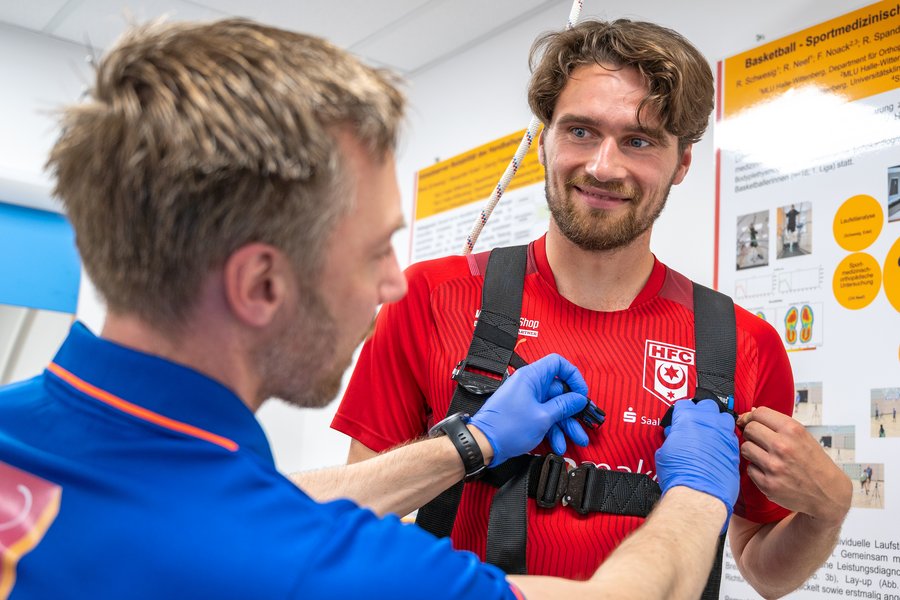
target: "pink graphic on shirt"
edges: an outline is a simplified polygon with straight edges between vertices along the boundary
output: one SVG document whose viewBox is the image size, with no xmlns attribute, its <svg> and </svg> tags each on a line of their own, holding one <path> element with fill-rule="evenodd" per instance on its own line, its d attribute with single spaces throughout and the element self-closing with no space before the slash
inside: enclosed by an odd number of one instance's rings
<svg viewBox="0 0 900 600">
<path fill-rule="evenodd" d="M 0 461 L 0 600 L 8 598 L 14 586 L 18 561 L 38 544 L 58 514 L 62 490 L 59 486 Z"/>
</svg>

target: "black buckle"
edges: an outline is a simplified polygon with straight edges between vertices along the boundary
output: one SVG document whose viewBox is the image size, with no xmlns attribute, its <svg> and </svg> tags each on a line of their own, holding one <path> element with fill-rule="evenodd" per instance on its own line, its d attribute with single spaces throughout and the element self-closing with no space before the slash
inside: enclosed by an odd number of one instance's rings
<svg viewBox="0 0 900 600">
<path fill-rule="evenodd" d="M 494 393 L 499 387 L 508 377 L 508 373 L 504 372 L 501 378 L 497 379 L 476 373 L 467 370 L 467 359 L 462 359 L 452 371 L 451 378 L 467 391 L 480 396 L 485 396 Z"/>
<path fill-rule="evenodd" d="M 585 501 L 586 496 L 585 491 L 587 488 L 589 479 L 594 475 L 597 468 L 593 463 L 585 462 L 575 468 L 568 471 L 567 478 L 566 492 L 562 499 L 562 505 L 570 507 L 579 514 L 584 515 L 589 514 Z"/>
<path fill-rule="evenodd" d="M 535 499 L 538 506 L 544 508 L 554 508 L 566 492 L 568 479 L 566 475 L 567 465 L 562 457 L 552 453 L 545 456 L 540 473 Z"/>
<path fill-rule="evenodd" d="M 733 395 L 724 397 L 712 391 L 702 388 L 696 388 L 694 397 L 690 399 L 696 404 L 703 400 L 710 399 L 716 401 L 720 412 L 728 413 L 736 422 L 739 416 L 734 410 L 735 399 Z M 665 428 L 671 425 L 674 406 L 674 404 L 669 406 L 660 421 L 659 426 Z"/>
</svg>

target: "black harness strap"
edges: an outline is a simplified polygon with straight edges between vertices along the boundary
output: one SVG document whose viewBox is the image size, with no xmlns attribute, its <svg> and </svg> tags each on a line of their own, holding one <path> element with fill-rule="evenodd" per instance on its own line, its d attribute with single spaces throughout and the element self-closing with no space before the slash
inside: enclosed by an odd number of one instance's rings
<svg viewBox="0 0 900 600">
<path fill-rule="evenodd" d="M 734 408 L 727 404 L 734 394 L 734 378 L 737 351 L 735 314 L 733 301 L 727 296 L 698 284 L 694 283 L 695 354 L 697 377 L 697 389 L 696 398 L 700 398 L 703 391 L 711 392 L 721 403 L 725 402 L 728 409 Z M 725 538 L 724 532 L 719 538 L 715 560 L 705 588 L 701 596 L 701 600 L 715 600 L 719 599 Z"/>
<path fill-rule="evenodd" d="M 506 376 L 517 339 L 527 258 L 527 246 L 493 249 L 489 258 L 482 295 L 482 306 L 466 358 L 458 364 L 453 374 L 458 383 L 449 407 L 447 416 L 459 412 L 474 414 Z M 448 537 L 452 531 L 463 489 L 463 482 L 459 482 L 419 509 L 415 523 L 438 537 Z M 469 367 L 494 375 L 494 377 L 471 371 Z"/>
<path fill-rule="evenodd" d="M 729 297 L 699 284 L 693 283 L 694 305 L 697 388 L 710 391 L 721 398 L 726 398 L 734 395 L 734 376 L 736 364 L 736 331 L 734 305 Z"/>
<path fill-rule="evenodd" d="M 499 479 L 508 475 L 508 480 L 500 485 L 493 498 L 490 510 L 486 546 L 486 561 L 499 567 L 509 574 L 526 574 L 527 524 L 527 502 L 529 488 L 533 486 L 532 479 L 533 470 L 529 465 L 540 464 L 531 455 L 522 455 L 509 460 L 497 469 L 510 465 L 501 473 L 494 473 L 492 477 Z"/>
<path fill-rule="evenodd" d="M 509 574 L 526 574 L 527 520 L 527 498 L 534 498 L 541 509 L 554 509 L 561 505 L 569 508 L 582 515 L 595 512 L 646 517 L 661 495 L 659 485 L 646 475 L 602 469 L 588 462 L 568 471 L 563 458 L 553 453 L 545 456 L 527 455 L 519 456 L 488 472 L 482 481 L 499 488 L 492 501 L 489 518 L 486 554 L 486 561 L 499 567 Z"/>
<path fill-rule="evenodd" d="M 534 498 L 539 508 L 554 509 L 561 503 L 582 515 L 597 512 L 646 517 L 661 496 L 659 485 L 646 475 L 601 469 L 587 462 L 569 471 L 562 457 L 551 454 L 545 456 L 524 455 L 510 459 L 499 467 L 488 470 L 482 481 L 498 488 L 491 505 L 487 538 L 486 560 L 510 574 L 526 574 L 527 528 L 527 498 Z M 524 363 L 514 352 L 518 331 L 528 246 L 494 249 L 489 258 L 482 298 L 482 306 L 468 354 L 457 366 L 452 375 L 458 384 L 447 413 L 466 412 L 473 415 L 505 379 L 509 366 L 520 368 Z M 695 399 L 712 398 L 719 400 L 723 410 L 732 408 L 728 403 L 734 392 L 734 372 L 736 361 L 736 333 L 733 301 L 725 295 L 693 283 L 697 385 Z M 420 509 L 416 523 L 439 537 L 450 536 L 464 486 L 461 481 Z M 719 537 L 716 559 L 701 600 L 718 599 L 725 534 Z"/>
</svg>

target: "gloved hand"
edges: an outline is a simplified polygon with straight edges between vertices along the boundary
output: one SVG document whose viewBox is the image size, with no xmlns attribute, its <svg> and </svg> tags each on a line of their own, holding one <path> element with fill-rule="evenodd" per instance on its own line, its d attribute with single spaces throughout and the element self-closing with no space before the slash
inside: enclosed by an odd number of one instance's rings
<svg viewBox="0 0 900 600">
<path fill-rule="evenodd" d="M 663 445 L 656 451 L 656 468 L 663 495 L 674 486 L 685 486 L 711 495 L 721 500 L 726 506 L 728 513 L 722 532 L 726 530 L 738 493 L 740 480 L 739 473 L 739 449 L 734 419 L 728 412 L 720 412 L 717 402 L 713 400 L 703 400 L 696 404 L 690 400 L 681 400 L 674 404 L 672 422 Z"/>
<path fill-rule="evenodd" d="M 575 366 L 557 354 L 550 354 L 535 362 L 516 370 L 470 419 L 469 424 L 476 426 L 486 437 L 495 452 L 489 467 L 498 466 L 510 458 L 532 450 L 549 433 L 549 438 L 554 451 L 561 454 L 565 451 L 565 440 L 563 430 L 577 445 L 586 446 L 588 441 L 587 435 L 579 423 L 572 417 L 587 406 L 587 385 Z M 572 391 L 563 394 L 563 380 Z"/>
</svg>

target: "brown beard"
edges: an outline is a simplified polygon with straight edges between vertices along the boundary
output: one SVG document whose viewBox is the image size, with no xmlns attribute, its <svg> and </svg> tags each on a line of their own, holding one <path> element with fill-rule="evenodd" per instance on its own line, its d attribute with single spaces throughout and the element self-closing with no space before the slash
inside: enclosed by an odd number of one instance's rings
<svg viewBox="0 0 900 600">
<path fill-rule="evenodd" d="M 260 399 L 276 397 L 296 406 L 304 408 L 320 408 L 331 402 L 340 390 L 343 375 L 353 357 L 336 357 L 337 326 L 325 304 L 316 294 L 305 294 L 305 300 L 299 303 L 297 313 L 290 322 L 285 324 L 273 340 L 257 353 L 258 371 L 264 375 Z"/>
<path fill-rule="evenodd" d="M 549 183 L 545 183 L 545 192 L 551 213 L 556 224 L 565 237 L 580 248 L 587 251 L 606 251 L 626 246 L 649 229 L 660 215 L 665 205 L 674 175 L 666 189 L 662 201 L 648 213 L 641 213 L 651 199 L 645 197 L 640 188 L 626 185 L 620 182 L 602 182 L 588 175 L 582 175 L 568 180 L 565 184 L 565 196 L 561 199 L 556 197 Z M 619 195 L 624 195 L 631 204 L 627 214 L 614 220 L 610 212 L 599 210 L 591 210 L 586 216 L 576 211 L 570 192 L 575 186 L 601 189 Z"/>
</svg>

